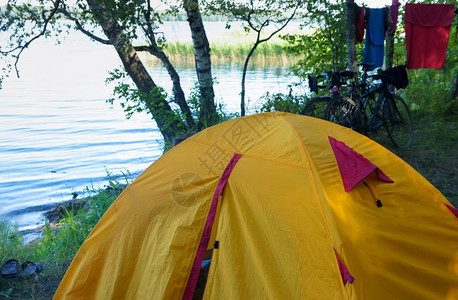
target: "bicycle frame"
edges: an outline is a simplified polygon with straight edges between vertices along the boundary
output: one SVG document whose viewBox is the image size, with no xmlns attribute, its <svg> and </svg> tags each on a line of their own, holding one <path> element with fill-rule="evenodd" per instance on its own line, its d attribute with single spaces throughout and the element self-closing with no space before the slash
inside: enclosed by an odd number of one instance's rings
<svg viewBox="0 0 458 300">
<path fill-rule="evenodd" d="M 390 93 L 386 85 L 382 83 L 377 87 L 366 93 L 361 96 L 362 101 L 361 102 L 362 106 L 361 111 L 366 115 L 367 119 L 366 130 L 374 132 L 379 128 L 384 126 L 382 115 L 382 111 L 383 105 L 386 100 L 386 95 Z M 371 113 L 370 117 L 367 115 L 367 111 L 368 107 Z M 377 93 L 379 94 L 377 99 L 373 100 L 373 99 Z M 375 101 L 372 103 L 370 102 Z"/>
</svg>

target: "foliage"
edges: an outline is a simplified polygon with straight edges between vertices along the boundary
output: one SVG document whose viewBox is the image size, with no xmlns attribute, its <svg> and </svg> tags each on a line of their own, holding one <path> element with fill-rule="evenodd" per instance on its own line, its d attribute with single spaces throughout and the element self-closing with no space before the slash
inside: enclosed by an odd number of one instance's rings
<svg viewBox="0 0 458 300">
<path fill-rule="evenodd" d="M 119 69 L 116 69 L 109 73 L 111 76 L 106 80 L 106 84 L 115 83 L 116 85 L 113 92 L 114 97 L 106 101 L 112 105 L 118 100 L 126 115 L 127 119 L 131 118 L 134 113 L 141 113 L 147 110 L 147 105 L 152 102 L 150 101 L 151 94 L 161 97 L 165 100 L 167 99 L 167 94 L 161 87 L 157 87 L 156 91 L 153 90 L 149 95 L 143 93 L 133 86 L 130 82 L 129 76 L 123 71 Z M 196 122 L 201 119 L 200 116 L 201 103 L 202 99 L 200 87 L 197 82 L 191 90 L 187 101 L 193 117 Z M 167 101 L 173 106 L 175 114 L 172 114 L 163 118 L 165 120 L 171 123 L 176 117 L 183 121 L 186 117 L 179 109 L 173 98 L 169 98 Z M 224 103 L 217 104 L 217 113 L 218 123 L 238 116 L 238 113 L 229 113 L 224 110 Z M 182 127 L 180 132 L 177 132 L 177 135 L 187 134 L 196 132 L 198 128 L 183 127 Z M 204 122 L 199 128 L 204 129 L 212 125 Z M 165 145 L 167 150 L 170 145 Z"/>
<path fill-rule="evenodd" d="M 148 93 L 146 93 L 133 86 L 129 77 L 126 72 L 120 69 L 114 69 L 106 80 L 106 84 L 114 83 L 113 98 L 107 99 L 107 102 L 113 105 L 116 100 L 118 100 L 125 113 L 127 119 L 130 119 L 134 113 L 141 113 L 145 112 L 150 113 L 151 111 L 149 108 L 159 99 L 166 100 L 168 94 L 160 87 L 156 87 Z M 165 110 L 155 110 L 162 114 L 160 115 L 151 115 L 152 119 L 160 118 L 165 123 L 162 128 L 166 129 L 177 123 L 178 127 L 175 131 L 176 135 L 184 134 L 191 129 L 181 125 L 184 125 L 184 117 L 176 105 L 176 113 Z M 174 122 L 178 120 L 181 122 Z"/>
<path fill-rule="evenodd" d="M 199 110 L 201 103 L 201 98 L 202 100 L 200 89 L 196 81 L 194 86 L 191 90 L 188 100 L 189 105 L 194 117 L 198 120 Z M 218 123 L 235 118 L 239 116 L 239 114 L 235 112 L 228 112 L 225 110 L 225 106 L 223 102 L 220 102 L 217 106 L 217 113 Z M 209 124 L 202 124 L 203 128 L 209 127 Z M 215 84 L 217 79 L 214 79 Z M 191 131 L 186 133 L 192 133 Z"/>
<path fill-rule="evenodd" d="M 161 19 L 165 22 L 173 22 L 178 21 L 176 22 L 186 21 L 187 17 L 186 13 L 180 12 L 176 13 L 178 14 L 173 15 L 169 14 L 170 15 L 166 15 Z M 225 22 L 228 20 L 226 16 L 215 14 L 211 14 L 207 15 L 202 15 L 202 20 L 205 22 Z"/>
<path fill-rule="evenodd" d="M 115 83 L 116 85 L 113 90 L 113 94 L 116 98 L 107 99 L 107 102 L 113 105 L 116 99 L 121 100 L 120 105 L 123 109 L 126 114 L 126 118 L 130 119 L 134 113 L 141 113 L 147 110 L 146 104 L 144 100 L 145 95 L 140 91 L 132 86 L 130 83 L 128 75 L 126 72 L 120 69 L 115 69 L 110 72 L 110 76 L 105 80 L 106 84 Z M 156 91 L 160 94 L 163 90 Z"/>
<path fill-rule="evenodd" d="M 47 222 L 42 235 L 41 241 L 37 244 L 36 249 L 43 256 L 53 257 L 57 261 L 65 262 L 71 259 L 102 216 L 124 188 L 127 185 L 114 182 L 110 182 L 108 188 L 101 190 L 97 190 L 86 188 L 89 195 L 85 200 L 83 208 L 76 211 L 72 207 L 68 209 L 64 207 L 65 214 L 60 223 L 63 225 L 57 231 L 50 226 Z"/>
<path fill-rule="evenodd" d="M 206 14 L 219 14 L 228 17 L 227 28 L 230 28 L 230 22 L 236 20 L 244 22 L 243 27 L 247 33 L 252 30 L 256 31 L 270 25 L 276 27 L 281 26 L 289 17 L 288 12 L 292 11 L 296 8 L 302 6 L 303 1 L 297 0 L 279 1 L 281 0 L 271 0 L 261 1 L 259 0 L 247 1 L 209 0 L 204 1 L 205 5 Z"/>
<path fill-rule="evenodd" d="M 1 58 L 0 63 L 1 69 L 0 82 L 2 77 L 9 76 L 10 71 L 14 68 L 18 77 L 20 74 L 17 65 L 19 58 L 24 50 L 36 39 L 41 36 L 48 37 L 61 34 L 66 28 L 62 22 L 57 22 L 57 14 L 50 9 L 43 6 L 35 6 L 27 2 L 20 4 L 10 0 L 7 5 L 0 9 L 0 32 L 8 32 L 8 36 L 2 36 L 0 47 L 0 54 Z M 41 0 L 37 2 L 42 4 L 45 0 Z"/>
<path fill-rule="evenodd" d="M 290 93 L 286 95 L 282 93 L 276 93 L 272 94 L 268 93 L 263 97 L 263 102 L 260 111 L 262 112 L 266 112 L 279 111 L 293 113 L 298 114 L 303 110 L 306 99 L 305 96 L 299 95 L 294 95 Z"/>
<path fill-rule="evenodd" d="M 304 55 L 304 59 L 300 60 L 293 69 L 294 73 L 304 79 L 308 73 L 317 74 L 332 70 L 341 70 L 345 69 L 347 62 L 345 32 L 345 0 L 332 1 L 326 1 L 310 2 L 307 5 L 307 11 L 302 29 L 306 29 L 305 34 L 289 34 L 281 37 L 290 45 L 286 49 L 292 53 Z"/>
<path fill-rule="evenodd" d="M 19 263 L 28 260 L 33 260 L 37 258 L 33 250 L 23 246 L 23 237 L 18 231 L 17 227 L 12 224 L 9 221 L 3 220 L 0 223 L 0 265 L 11 259 L 17 259 Z M 0 277 L 0 299 L 8 299 L 23 289 L 25 283 L 20 282 L 16 283 L 17 282 L 12 283 L 5 279 Z"/>
<path fill-rule="evenodd" d="M 433 115 L 437 116 L 454 115 L 458 115 L 457 99 L 450 99 L 454 81 L 455 79 L 450 71 L 445 69 L 441 70 L 412 70 L 408 71 L 410 84 L 406 89 L 403 96 L 411 102 L 411 110 L 415 113 L 421 115 Z"/>
</svg>

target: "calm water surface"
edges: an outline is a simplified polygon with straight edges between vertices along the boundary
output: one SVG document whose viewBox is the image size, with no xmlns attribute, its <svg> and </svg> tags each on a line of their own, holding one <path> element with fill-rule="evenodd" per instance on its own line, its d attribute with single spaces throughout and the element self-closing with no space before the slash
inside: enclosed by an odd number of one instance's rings
<svg viewBox="0 0 458 300">
<path fill-rule="evenodd" d="M 105 102 L 111 96 L 112 86 L 106 86 L 104 82 L 109 70 L 120 65 L 119 59 L 111 47 L 94 44 L 80 33 L 74 33 L 60 45 L 55 45 L 53 41 L 40 40 L 25 51 L 19 64 L 20 78 L 10 77 L 3 82 L 0 92 L 0 217 L 11 219 L 22 229 L 32 228 L 43 223 L 42 213 L 52 204 L 71 199 L 73 191 L 84 197 L 85 187 L 103 188 L 111 177 L 122 180 L 123 174 L 130 174 L 133 179 L 161 155 L 161 137 L 153 121 L 146 115 L 136 115 L 128 121 L 118 105 L 111 106 Z M 255 69 L 250 71 L 247 81 L 247 96 L 254 105 L 267 90 L 287 92 L 287 86 L 293 79 L 286 70 L 270 69 Z M 241 73 L 239 67 L 215 66 L 212 73 L 220 83 L 214 88 L 218 99 L 226 104 L 226 110 L 238 112 Z M 195 70 L 183 68 L 179 70 L 184 90 L 189 91 L 196 81 Z M 172 89 L 166 72 L 163 68 L 153 68 L 151 72 L 153 79 L 168 91 Z"/>
</svg>

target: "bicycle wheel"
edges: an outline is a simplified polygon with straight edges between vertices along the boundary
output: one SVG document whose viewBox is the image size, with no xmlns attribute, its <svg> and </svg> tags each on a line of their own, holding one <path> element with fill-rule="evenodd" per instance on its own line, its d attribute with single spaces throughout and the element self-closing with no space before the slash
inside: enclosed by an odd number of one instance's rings
<svg viewBox="0 0 458 300">
<path fill-rule="evenodd" d="M 412 119 L 409 108 L 405 102 L 400 96 L 396 95 L 391 95 L 391 97 L 385 99 L 383 106 L 382 118 L 389 137 L 395 146 L 400 147 L 408 147 L 411 143 L 413 139 L 413 124 Z"/>
<path fill-rule="evenodd" d="M 359 132 L 365 132 L 365 125 L 364 118 L 363 114 L 355 101 L 345 96 L 343 96 L 338 99 L 332 99 L 328 104 L 325 110 L 325 114 L 324 119 L 336 123 L 343 126 L 348 127 Z"/>
<path fill-rule="evenodd" d="M 311 116 L 317 118 L 323 118 L 324 116 L 325 109 L 327 105 L 331 100 L 332 98 L 328 96 L 320 96 L 314 98 L 309 101 L 308 102 L 304 108 L 301 113 L 302 115 Z"/>
</svg>

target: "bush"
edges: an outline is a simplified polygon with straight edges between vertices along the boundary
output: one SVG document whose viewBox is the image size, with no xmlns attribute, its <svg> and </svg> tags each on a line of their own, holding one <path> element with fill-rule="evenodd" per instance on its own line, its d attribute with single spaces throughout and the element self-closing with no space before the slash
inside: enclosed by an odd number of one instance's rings
<svg viewBox="0 0 458 300">
<path fill-rule="evenodd" d="M 411 108 L 412 112 L 419 116 L 431 115 L 439 117 L 449 115 L 455 115 L 458 113 L 456 99 L 451 98 L 453 87 L 454 79 L 451 73 L 443 70 L 418 69 L 420 70 L 409 70 L 409 85 L 403 93 L 403 97 L 411 103 Z"/>
<path fill-rule="evenodd" d="M 286 95 L 282 93 L 276 93 L 272 94 L 268 93 L 263 97 L 264 101 L 260 109 L 262 113 L 263 112 L 279 111 L 299 114 L 302 110 L 304 106 L 305 100 L 305 96 L 294 95 L 290 94 Z"/>
</svg>

